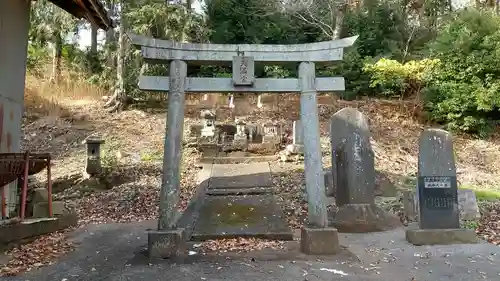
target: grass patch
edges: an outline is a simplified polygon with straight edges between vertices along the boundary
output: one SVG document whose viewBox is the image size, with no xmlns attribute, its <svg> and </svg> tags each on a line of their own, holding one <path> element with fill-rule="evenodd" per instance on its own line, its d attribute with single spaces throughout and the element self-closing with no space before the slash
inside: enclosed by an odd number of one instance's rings
<svg viewBox="0 0 500 281">
<path fill-rule="evenodd" d="M 476 187 L 472 186 L 461 186 L 458 188 L 463 189 L 468 189 L 473 190 L 476 196 L 477 200 L 490 201 L 495 201 L 500 200 L 500 190 L 495 189 L 483 188 Z"/>
<path fill-rule="evenodd" d="M 149 151 L 141 153 L 141 157 L 140 155 L 141 161 L 149 162 L 147 161 L 159 161 L 163 159 L 163 151 L 159 151 L 159 150 L 157 151 Z"/>
<path fill-rule="evenodd" d="M 494 188 L 484 188 L 473 186 L 467 185 L 466 185 L 459 186 L 459 189 L 469 189 L 473 191 L 474 191 L 477 200 L 490 201 L 500 201 L 500 189 Z M 415 177 L 408 176 L 403 180 L 402 184 L 404 188 L 409 189 L 415 189 L 417 185 L 417 178 Z"/>
</svg>

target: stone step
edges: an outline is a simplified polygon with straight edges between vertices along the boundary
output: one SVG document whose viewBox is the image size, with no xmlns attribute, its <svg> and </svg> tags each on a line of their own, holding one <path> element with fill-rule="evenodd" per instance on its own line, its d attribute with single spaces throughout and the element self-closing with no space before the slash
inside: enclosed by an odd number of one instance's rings
<svg viewBox="0 0 500 281">
<path fill-rule="evenodd" d="M 262 156 L 253 156 L 231 157 L 233 156 L 225 157 L 203 157 L 198 161 L 201 163 L 228 164 L 252 163 L 267 162 L 277 161 L 278 157 L 277 155 L 266 155 Z"/>
<path fill-rule="evenodd" d="M 269 187 L 257 187 L 253 188 L 241 188 L 213 189 L 209 189 L 206 193 L 206 195 L 213 196 L 239 195 L 255 195 L 268 194 L 272 194 L 274 191 L 274 189 Z"/>
</svg>

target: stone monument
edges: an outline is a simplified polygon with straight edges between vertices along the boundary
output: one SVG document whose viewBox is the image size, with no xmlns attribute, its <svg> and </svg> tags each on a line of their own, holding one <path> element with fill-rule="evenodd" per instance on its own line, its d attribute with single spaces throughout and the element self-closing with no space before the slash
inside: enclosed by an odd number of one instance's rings
<svg viewBox="0 0 500 281">
<path fill-rule="evenodd" d="M 443 130 L 437 129 L 427 129 L 421 134 L 419 147 L 417 187 L 419 210 L 418 227 L 415 225 L 410 226 L 406 232 L 406 237 L 407 241 L 415 245 L 449 244 L 460 243 L 478 243 L 474 229 L 460 229 L 456 171 L 453 146 L 451 134 Z"/>
<path fill-rule="evenodd" d="M 293 143 L 287 146 L 286 150 L 292 154 L 303 154 L 304 150 L 303 149 L 303 136 L 304 138 L 302 125 L 300 121 L 301 120 L 297 120 L 293 122 Z"/>
<path fill-rule="evenodd" d="M 308 201 L 308 224 L 302 229 L 302 251 L 309 253 L 334 253 L 338 251 L 337 230 L 328 226 L 322 168 L 317 99 L 317 92 L 334 92 L 345 91 L 344 77 L 316 77 L 315 63 L 319 63 L 323 65 L 342 60 L 344 48 L 352 46 L 358 36 L 325 42 L 291 45 L 258 45 L 246 44 L 232 45 L 183 43 L 127 34 L 133 44 L 139 48 L 146 63 L 169 64 L 170 77 L 144 76 L 139 77 L 139 88 L 146 91 L 168 92 L 168 113 L 164 152 L 163 177 L 160 194 L 158 230 L 149 232 L 149 256 L 154 257 L 167 257 L 179 254 L 186 245 L 180 245 L 186 238 L 183 230 L 177 228 L 178 212 L 176 206 L 179 200 L 180 178 L 180 166 L 183 128 L 185 93 L 300 93 L 300 114 L 304 130 L 305 178 Z M 278 64 L 299 63 L 298 78 L 277 79 L 273 78 L 256 78 L 254 71 L 256 62 L 263 64 Z M 232 63 L 233 74 L 231 78 L 195 77 L 187 77 L 187 63 L 202 64 L 218 64 L 222 62 Z"/>
<path fill-rule="evenodd" d="M 382 209 L 375 204 L 375 178 L 374 155 L 370 142 L 370 133 L 368 127 L 368 121 L 362 113 L 353 108 L 345 108 L 335 113 L 331 120 L 332 173 L 336 190 L 336 203 L 339 208 L 333 218 L 333 225 L 341 232 L 371 232 L 388 230 L 400 226 L 399 218 Z"/>
</svg>

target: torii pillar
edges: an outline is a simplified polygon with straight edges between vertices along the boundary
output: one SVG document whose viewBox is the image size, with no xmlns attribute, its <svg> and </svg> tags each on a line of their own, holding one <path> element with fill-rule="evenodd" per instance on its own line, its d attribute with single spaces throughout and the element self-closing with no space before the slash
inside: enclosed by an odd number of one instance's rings
<svg viewBox="0 0 500 281">
<path fill-rule="evenodd" d="M 13 152 L 20 152 L 21 128 L 21 120 L 24 110 L 24 99 L 28 38 L 30 23 L 30 10 L 31 0 L 0 0 L 0 153 Z M 16 204 L 15 197 L 16 199 L 17 183 L 9 185 L 6 190 L 8 211 L 13 211 Z"/>
</svg>

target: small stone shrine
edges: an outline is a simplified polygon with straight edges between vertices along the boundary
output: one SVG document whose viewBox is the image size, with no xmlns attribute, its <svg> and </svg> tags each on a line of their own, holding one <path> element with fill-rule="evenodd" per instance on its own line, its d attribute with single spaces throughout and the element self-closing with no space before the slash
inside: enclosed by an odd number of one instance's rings
<svg viewBox="0 0 500 281">
<path fill-rule="evenodd" d="M 262 142 L 264 143 L 268 143 L 275 144 L 279 142 L 278 129 L 278 124 L 273 122 L 269 122 L 265 124 L 264 123 L 263 128 L 264 132 Z"/>
<path fill-rule="evenodd" d="M 333 218 L 333 225 L 341 232 L 371 232 L 388 230 L 400 226 L 399 218 L 382 209 L 375 204 L 375 178 L 374 155 L 370 142 L 370 135 L 368 127 L 368 121 L 362 113 L 353 108 L 345 108 L 335 113 L 331 120 L 332 172 L 336 189 L 336 203 L 339 208 Z"/>
<path fill-rule="evenodd" d="M 201 137 L 204 138 L 211 138 L 211 139 L 215 138 L 215 133 L 216 129 L 215 122 L 216 117 L 215 113 L 209 110 L 204 110 L 201 112 L 201 116 L 203 120 L 203 126 L 201 130 Z"/>
<path fill-rule="evenodd" d="M 406 232 L 406 237 L 407 241 L 415 245 L 449 244 L 464 243 L 478 243 L 474 229 L 460 229 L 456 171 L 453 146 L 451 134 L 443 130 L 437 129 L 427 129 L 421 134 L 419 147 L 417 188 L 419 213 L 418 226 L 413 225 L 408 228 Z"/>
<path fill-rule="evenodd" d="M 239 119 L 241 120 L 236 120 L 236 134 L 234 135 L 233 144 L 234 147 L 239 149 L 243 151 L 246 151 L 248 147 L 248 142 L 245 125 L 247 124 L 243 121 L 243 120 Z"/>
</svg>

